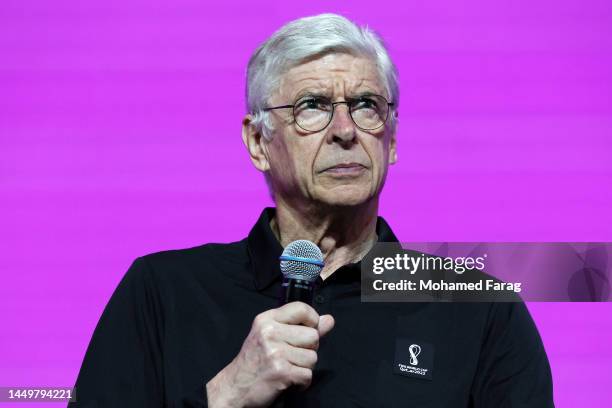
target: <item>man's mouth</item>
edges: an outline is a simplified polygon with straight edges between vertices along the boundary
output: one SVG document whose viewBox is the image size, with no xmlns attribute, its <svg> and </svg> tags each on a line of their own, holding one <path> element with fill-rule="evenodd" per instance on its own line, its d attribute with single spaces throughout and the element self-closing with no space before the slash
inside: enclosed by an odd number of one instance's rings
<svg viewBox="0 0 612 408">
<path fill-rule="evenodd" d="M 366 167 L 358 163 L 352 162 L 350 163 L 341 163 L 328 168 L 324 170 L 325 173 L 342 176 L 343 175 L 357 175 L 364 171 Z"/>
</svg>

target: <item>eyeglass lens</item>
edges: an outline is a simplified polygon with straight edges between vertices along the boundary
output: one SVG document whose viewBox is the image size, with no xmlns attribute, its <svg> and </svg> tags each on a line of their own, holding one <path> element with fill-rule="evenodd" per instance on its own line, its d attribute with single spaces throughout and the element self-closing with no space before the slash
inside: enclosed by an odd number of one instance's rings
<svg viewBox="0 0 612 408">
<path fill-rule="evenodd" d="M 297 101 L 293 110 L 295 120 L 298 126 L 307 131 L 319 131 L 325 128 L 331 121 L 335 104 L 329 98 L 318 96 L 309 96 Z M 385 98 L 377 95 L 369 95 L 347 100 L 349 108 L 349 112 L 353 120 L 358 127 L 364 130 L 373 130 L 382 126 L 387 118 L 389 106 Z"/>
</svg>

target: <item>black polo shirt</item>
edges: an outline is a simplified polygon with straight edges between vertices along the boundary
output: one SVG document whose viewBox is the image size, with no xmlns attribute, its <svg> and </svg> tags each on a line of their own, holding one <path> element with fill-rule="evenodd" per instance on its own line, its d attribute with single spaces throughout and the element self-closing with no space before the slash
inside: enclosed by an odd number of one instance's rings
<svg viewBox="0 0 612 408">
<path fill-rule="evenodd" d="M 540 337 L 524 303 L 362 303 L 360 296 L 360 263 L 344 265 L 319 285 L 313 306 L 321 314 L 333 314 L 337 325 L 321 341 L 311 387 L 304 391 L 287 393 L 276 405 L 303 407 L 523 407 L 544 408 L 553 406 L 550 368 Z M 135 259 L 106 306 L 90 342 L 76 384 L 76 401 L 68 407 L 206 407 L 205 384 L 237 355 L 256 315 L 277 306 L 280 283 L 279 259 L 282 249 L 269 224 L 275 209 L 266 208 L 246 239 L 228 244 L 209 244 L 187 249 L 158 252 Z M 397 238 L 383 219 L 379 217 L 376 228 L 379 242 L 396 242 Z"/>
</svg>

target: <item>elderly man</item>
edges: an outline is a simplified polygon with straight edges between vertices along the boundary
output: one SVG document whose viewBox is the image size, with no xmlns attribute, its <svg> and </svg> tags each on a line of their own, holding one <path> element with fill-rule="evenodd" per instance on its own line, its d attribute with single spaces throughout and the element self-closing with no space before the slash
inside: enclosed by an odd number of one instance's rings
<svg viewBox="0 0 612 408">
<path fill-rule="evenodd" d="M 258 48 L 249 62 L 247 92 L 249 114 L 244 118 L 242 137 L 252 162 L 264 175 L 277 207 L 265 209 L 245 240 L 228 244 L 209 244 L 193 248 L 152 254 L 137 259 L 114 292 L 94 333 L 77 381 L 75 407 L 176 407 L 353 406 L 460 407 L 552 407 L 552 386 L 549 366 L 539 335 L 523 303 L 361 303 L 360 298 L 360 262 L 376 242 L 398 242 L 387 223 L 377 215 L 379 199 L 389 165 L 397 160 L 396 131 L 399 96 L 396 70 L 380 39 L 372 32 L 336 15 L 326 14 L 289 22 Z M 278 260 L 284 246 L 297 239 L 307 239 L 319 245 L 325 260 L 313 306 L 297 301 L 278 307 L 277 298 L 281 281 Z M 426 376 L 394 370 L 400 355 L 418 357 Z"/>
</svg>

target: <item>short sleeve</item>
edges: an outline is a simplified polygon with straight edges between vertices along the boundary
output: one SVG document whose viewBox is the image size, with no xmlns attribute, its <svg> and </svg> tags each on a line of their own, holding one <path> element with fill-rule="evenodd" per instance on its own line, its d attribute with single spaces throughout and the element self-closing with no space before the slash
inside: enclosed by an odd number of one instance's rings
<svg viewBox="0 0 612 408">
<path fill-rule="evenodd" d="M 144 258 L 138 258 L 132 264 L 118 285 L 105 308 L 95 329 L 84 358 L 75 386 L 76 401 L 69 404 L 68 408 L 111 407 L 163 407 L 163 388 L 162 357 L 161 349 L 163 328 L 163 319 L 159 296 Z"/>
<path fill-rule="evenodd" d="M 475 408 L 495 407 L 504 408 L 544 408 L 553 407 L 552 378 L 548 359 L 539 334 L 526 306 L 523 302 L 502 302 L 491 304 L 476 375 L 471 390 L 471 406 Z"/>
</svg>

